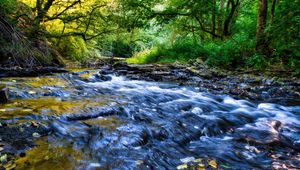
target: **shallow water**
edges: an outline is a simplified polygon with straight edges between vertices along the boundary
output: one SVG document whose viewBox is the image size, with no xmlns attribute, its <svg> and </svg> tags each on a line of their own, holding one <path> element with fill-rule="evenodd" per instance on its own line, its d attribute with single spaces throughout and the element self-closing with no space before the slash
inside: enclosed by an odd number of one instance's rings
<svg viewBox="0 0 300 170">
<path fill-rule="evenodd" d="M 111 76 L 104 82 L 94 75 L 97 71 L 84 71 L 74 74 L 66 74 L 37 78 L 26 78 L 2 79 L 1 83 L 9 86 L 12 99 L 8 104 L 0 105 L 0 117 L 8 119 L 36 115 L 40 115 L 44 117 L 35 117 L 48 122 L 53 131 L 49 136 L 38 139 L 38 146 L 27 152 L 26 157 L 16 160 L 17 169 L 46 169 L 51 166 L 55 169 L 194 169 L 216 169 L 296 169 L 300 168 L 300 113 L 300 106 L 284 106 L 268 103 L 255 104 L 245 100 L 237 100 L 225 95 L 217 95 L 201 92 L 197 88 L 180 86 L 175 84 L 129 80 L 124 77 Z"/>
</svg>

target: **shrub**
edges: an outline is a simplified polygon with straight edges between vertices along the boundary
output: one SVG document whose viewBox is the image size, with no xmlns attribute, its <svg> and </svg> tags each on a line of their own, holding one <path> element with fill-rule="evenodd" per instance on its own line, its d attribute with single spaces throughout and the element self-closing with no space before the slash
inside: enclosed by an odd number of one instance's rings
<svg viewBox="0 0 300 170">
<path fill-rule="evenodd" d="M 161 63 L 170 63 L 179 61 L 180 62 L 187 62 L 191 59 L 195 59 L 202 56 L 205 56 L 207 52 L 206 51 L 199 43 L 195 43 L 192 39 L 186 38 L 188 39 L 184 39 L 180 38 L 181 39 L 177 39 L 174 43 L 170 45 L 166 44 L 158 44 L 154 47 L 150 49 L 145 50 L 141 52 L 136 53 L 133 57 L 127 60 L 128 63 L 156 63 L 154 62 Z"/>
<path fill-rule="evenodd" d="M 247 66 L 252 68 L 254 69 L 261 70 L 265 69 L 268 65 L 268 64 L 267 60 L 266 60 L 264 55 L 256 54 L 252 56 L 247 58 L 246 60 L 246 64 Z"/>
<path fill-rule="evenodd" d="M 79 61 L 81 62 L 85 60 L 89 57 L 89 51 L 87 46 L 85 42 L 82 38 L 74 37 L 66 37 L 61 40 L 58 47 L 59 51 L 64 57 L 73 61 Z"/>
<path fill-rule="evenodd" d="M 205 63 L 210 66 L 216 66 L 226 68 L 234 67 L 235 68 L 244 66 L 246 61 L 248 57 L 253 56 L 255 52 L 254 49 L 255 40 L 250 38 L 246 35 L 241 34 L 239 35 L 233 37 L 233 38 L 222 41 L 212 41 L 208 43 L 205 43 L 204 48 L 208 51 L 206 61 Z"/>
</svg>

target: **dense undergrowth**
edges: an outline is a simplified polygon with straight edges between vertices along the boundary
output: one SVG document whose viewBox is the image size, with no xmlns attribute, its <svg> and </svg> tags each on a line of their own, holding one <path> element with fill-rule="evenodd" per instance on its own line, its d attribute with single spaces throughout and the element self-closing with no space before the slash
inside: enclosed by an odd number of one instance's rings
<svg viewBox="0 0 300 170">
<path fill-rule="evenodd" d="M 172 63 L 176 62 L 183 63 L 189 63 L 201 62 L 198 64 L 205 64 L 211 67 L 217 67 L 226 69 L 241 68 L 260 70 L 264 70 L 268 68 L 273 69 L 290 69 L 294 71 L 294 74 L 299 74 L 300 72 L 299 59 L 294 57 L 286 58 L 275 53 L 268 56 L 260 54 L 255 51 L 255 40 L 246 38 L 234 39 L 230 39 L 223 41 L 212 41 L 204 43 L 199 42 L 195 42 L 195 40 L 190 38 L 180 39 L 176 40 L 173 44 L 158 44 L 150 49 L 145 50 L 141 52 L 136 53 L 133 57 L 126 60 L 128 63 L 135 64 L 160 63 Z"/>
</svg>

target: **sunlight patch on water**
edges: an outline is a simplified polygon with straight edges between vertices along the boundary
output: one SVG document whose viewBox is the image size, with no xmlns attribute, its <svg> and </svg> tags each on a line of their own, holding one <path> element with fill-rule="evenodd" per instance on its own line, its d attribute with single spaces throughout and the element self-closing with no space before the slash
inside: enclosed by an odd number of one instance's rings
<svg viewBox="0 0 300 170">
<path fill-rule="evenodd" d="M 52 145 L 45 139 L 39 139 L 36 143 L 38 146 L 26 152 L 26 156 L 16 159 L 15 163 L 17 165 L 15 169 L 20 170 L 30 169 L 33 170 L 42 170 L 55 169 L 59 170 L 72 169 L 78 167 L 79 163 L 83 158 L 82 152 L 79 151 L 68 145 L 56 146 L 53 143 Z"/>
<path fill-rule="evenodd" d="M 45 98 L 27 99 L 19 99 L 13 100 L 6 104 L 0 104 L 0 112 L 1 118 L 11 118 L 16 116 L 20 116 L 36 114 L 51 115 L 58 115 L 68 113 L 75 113 L 78 111 L 85 110 L 83 109 L 97 107 L 107 105 L 110 101 L 110 100 L 103 97 L 99 99 L 98 98 L 80 99 L 68 100 L 64 100 L 60 98 L 50 97 L 43 97 Z"/>
<path fill-rule="evenodd" d="M 99 117 L 95 119 L 91 119 L 82 121 L 83 122 L 90 125 L 95 126 L 100 126 L 107 129 L 112 131 L 117 129 L 120 126 L 125 124 L 126 122 L 115 116 L 111 116 L 107 117 Z"/>
<path fill-rule="evenodd" d="M 44 76 L 46 77 L 41 77 L 23 78 L 5 78 L 1 79 L 1 83 L 8 85 L 11 85 L 28 86 L 35 88 L 39 88 L 45 86 L 55 86 L 64 87 L 67 85 L 66 81 L 63 80 L 57 77 L 49 76 Z"/>
</svg>

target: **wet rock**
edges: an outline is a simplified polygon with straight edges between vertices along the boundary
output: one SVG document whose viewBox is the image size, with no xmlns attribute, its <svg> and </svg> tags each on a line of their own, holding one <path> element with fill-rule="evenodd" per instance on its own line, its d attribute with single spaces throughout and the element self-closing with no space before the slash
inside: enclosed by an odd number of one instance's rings
<svg viewBox="0 0 300 170">
<path fill-rule="evenodd" d="M 109 81 L 113 79 L 109 76 L 101 74 L 97 74 L 93 76 L 95 77 L 97 81 Z"/>
<path fill-rule="evenodd" d="M 8 101 L 8 95 L 9 91 L 8 93 L 8 88 L 4 87 L 6 86 L 1 86 L 0 84 L 0 103 L 7 103 Z"/>
<path fill-rule="evenodd" d="M 280 138 L 278 130 L 281 125 L 281 122 L 273 120 L 265 122 L 258 122 L 251 125 L 246 125 L 245 127 L 239 128 L 236 130 L 234 136 L 235 136 L 237 140 L 241 140 L 252 143 L 251 142 L 259 144 L 280 144 Z"/>
<path fill-rule="evenodd" d="M 48 74 L 57 73 L 66 73 L 70 71 L 61 68 L 53 67 L 42 67 L 40 68 L 0 68 L 0 78 L 3 77 L 34 77 Z"/>
<path fill-rule="evenodd" d="M 42 123 L 41 122 L 42 125 L 38 127 L 33 127 L 30 122 L 21 123 L 17 122 L 13 123 L 7 123 L 7 125 L 0 128 L 0 135 L 1 143 L 4 144 L 4 151 L 5 153 L 18 154 L 23 152 L 28 149 L 36 145 L 34 143 L 34 138 L 35 138 L 33 134 L 39 134 L 39 136 L 43 136 L 47 135 L 50 131 L 50 129 L 46 124 Z M 1 124 L 5 124 L 3 121 Z"/>
<path fill-rule="evenodd" d="M 74 72 L 71 74 L 76 75 L 88 74 L 90 72 L 88 71 L 82 71 L 78 72 Z"/>
<path fill-rule="evenodd" d="M 119 62 L 115 64 L 114 63 L 113 68 L 114 68 L 126 70 L 129 70 L 130 68 L 130 66 L 125 62 Z"/>
</svg>

